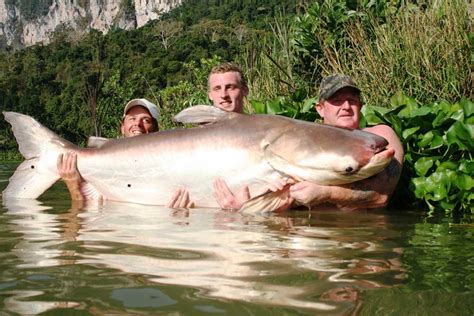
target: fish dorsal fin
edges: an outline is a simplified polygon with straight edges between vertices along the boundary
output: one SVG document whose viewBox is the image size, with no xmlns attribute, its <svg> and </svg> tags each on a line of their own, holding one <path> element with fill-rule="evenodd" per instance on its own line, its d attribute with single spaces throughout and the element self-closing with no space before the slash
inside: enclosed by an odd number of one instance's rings
<svg viewBox="0 0 474 316">
<path fill-rule="evenodd" d="M 199 124 L 212 123 L 226 119 L 231 118 L 239 114 L 232 112 L 228 112 L 220 109 L 214 106 L 202 105 L 197 105 L 185 109 L 180 112 L 173 117 L 174 121 L 176 122 L 192 124 Z"/>
<path fill-rule="evenodd" d="M 98 148 L 102 147 L 105 143 L 111 140 L 111 139 L 101 137 L 91 136 L 88 138 L 87 147 L 92 148 Z"/>
<path fill-rule="evenodd" d="M 289 191 L 290 185 L 286 185 L 283 189 L 275 192 L 269 191 L 254 197 L 249 200 L 241 207 L 240 211 L 245 214 L 258 214 L 274 212 L 282 211 L 287 209 L 290 205 L 290 198 Z"/>
</svg>

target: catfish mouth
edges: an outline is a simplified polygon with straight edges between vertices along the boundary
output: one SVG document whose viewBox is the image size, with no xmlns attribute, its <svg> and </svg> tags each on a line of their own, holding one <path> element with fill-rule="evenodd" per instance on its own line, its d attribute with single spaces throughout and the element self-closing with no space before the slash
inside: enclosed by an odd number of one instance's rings
<svg viewBox="0 0 474 316">
<path fill-rule="evenodd" d="M 374 155 L 376 155 L 381 152 L 385 150 L 387 150 L 388 141 L 383 138 L 380 140 L 376 141 L 376 143 L 370 146 L 374 153 Z"/>
</svg>

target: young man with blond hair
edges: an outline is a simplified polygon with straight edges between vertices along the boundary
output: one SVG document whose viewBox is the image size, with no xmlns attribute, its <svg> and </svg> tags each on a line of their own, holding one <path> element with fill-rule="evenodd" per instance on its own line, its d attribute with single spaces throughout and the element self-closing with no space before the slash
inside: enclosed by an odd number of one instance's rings
<svg viewBox="0 0 474 316">
<path fill-rule="evenodd" d="M 208 78 L 208 96 L 213 105 L 225 111 L 232 112 L 243 113 L 244 105 L 244 99 L 248 94 L 248 87 L 245 78 L 241 69 L 236 63 L 225 62 L 212 68 Z"/>
</svg>

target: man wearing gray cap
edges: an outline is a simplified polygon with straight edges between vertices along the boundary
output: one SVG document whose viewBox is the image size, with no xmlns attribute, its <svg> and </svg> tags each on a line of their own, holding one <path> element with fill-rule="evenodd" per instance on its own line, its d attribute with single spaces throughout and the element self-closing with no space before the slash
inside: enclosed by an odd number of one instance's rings
<svg viewBox="0 0 474 316">
<path fill-rule="evenodd" d="M 128 102 L 125 107 L 120 129 L 123 137 L 130 137 L 150 133 L 159 131 L 158 122 L 158 110 L 156 105 L 146 99 L 142 98 L 140 99 L 134 99 Z"/>
<path fill-rule="evenodd" d="M 402 145 L 392 128 L 386 125 L 371 126 L 362 130 L 384 137 L 389 143 L 388 148 L 393 148 L 395 152 L 392 161 L 385 170 L 376 175 L 364 180 L 349 184 L 337 186 L 326 186 L 308 182 L 300 182 L 290 186 L 290 197 L 300 204 L 311 206 L 329 203 L 335 205 L 342 209 L 349 210 L 386 207 L 400 177 L 404 154 Z M 314 106 L 323 119 L 323 123 L 335 126 L 355 129 L 359 129 L 361 105 L 360 90 L 352 78 L 339 74 L 334 74 L 323 79 L 320 88 L 320 101 Z"/>
<path fill-rule="evenodd" d="M 125 106 L 122 121 L 120 125 L 120 130 L 123 137 L 132 137 L 159 131 L 158 121 L 159 113 L 156 105 L 144 98 L 130 100 Z M 77 169 L 77 156 L 72 153 L 67 153 L 58 156 L 57 164 L 59 172 L 68 189 L 73 200 L 84 200 L 85 198 L 81 189 L 85 187 L 86 183 Z M 180 187 L 173 195 L 167 205 L 167 207 L 176 208 L 188 207 L 192 206 L 192 202 L 190 201 L 188 192 L 184 189 Z"/>
</svg>

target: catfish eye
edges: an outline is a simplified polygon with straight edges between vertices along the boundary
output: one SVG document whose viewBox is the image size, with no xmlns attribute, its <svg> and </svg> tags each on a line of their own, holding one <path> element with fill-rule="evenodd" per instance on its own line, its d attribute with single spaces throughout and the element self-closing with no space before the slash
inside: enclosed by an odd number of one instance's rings
<svg viewBox="0 0 474 316">
<path fill-rule="evenodd" d="M 350 166 L 345 169 L 345 170 L 347 173 L 351 173 L 353 170 L 354 169 Z"/>
</svg>

